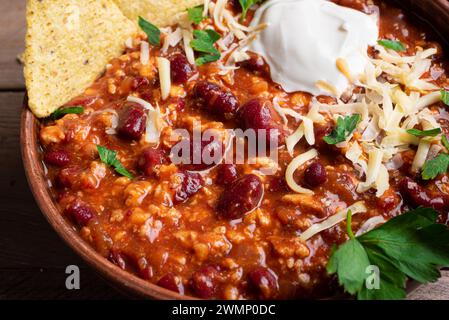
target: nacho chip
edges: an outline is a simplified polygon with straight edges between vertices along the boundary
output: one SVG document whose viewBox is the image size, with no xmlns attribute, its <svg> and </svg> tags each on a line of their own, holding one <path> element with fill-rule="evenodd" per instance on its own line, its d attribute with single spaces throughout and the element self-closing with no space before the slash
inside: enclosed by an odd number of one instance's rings
<svg viewBox="0 0 449 320">
<path fill-rule="evenodd" d="M 155 25 L 162 27 L 172 25 L 177 22 L 177 14 L 184 11 L 189 8 L 202 4 L 205 0 L 132 0 L 134 1 L 126 0 L 114 0 L 126 16 L 130 19 L 137 22 L 139 16 L 141 16 Z"/>
<path fill-rule="evenodd" d="M 126 39 L 133 36 L 136 32 L 136 25 L 125 17 L 112 0 L 27 0 L 27 29 L 24 73 L 27 87 L 30 108 L 37 117 L 46 117 L 61 106 L 80 94 L 100 76 L 109 60 L 120 55 L 124 51 Z"/>
</svg>

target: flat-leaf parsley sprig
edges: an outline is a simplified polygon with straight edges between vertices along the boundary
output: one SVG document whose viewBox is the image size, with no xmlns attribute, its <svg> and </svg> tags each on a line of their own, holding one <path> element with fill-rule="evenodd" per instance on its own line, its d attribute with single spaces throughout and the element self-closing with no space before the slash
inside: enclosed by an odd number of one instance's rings
<svg viewBox="0 0 449 320">
<path fill-rule="evenodd" d="M 449 265 L 449 230 L 447 226 L 437 223 L 438 213 L 433 209 L 421 207 L 396 217 L 390 220 L 381 226 L 357 237 L 352 234 L 351 225 L 351 212 L 348 212 L 347 227 L 350 240 L 333 251 L 327 267 L 328 274 L 336 274 L 340 285 L 349 293 L 362 300 L 375 299 L 401 299 L 406 296 L 405 287 L 407 277 L 422 283 L 435 282 L 440 276 L 439 267 Z M 368 267 L 373 265 L 379 268 L 379 288 L 368 289 L 365 283 L 368 275 L 366 271 Z"/>
<path fill-rule="evenodd" d="M 195 61 L 198 66 L 211 62 L 219 60 L 221 56 L 220 52 L 216 49 L 214 45 L 220 38 L 220 34 L 213 30 L 209 29 L 205 30 L 193 30 L 194 39 L 190 42 L 190 46 L 197 52 L 201 54 Z"/>
<path fill-rule="evenodd" d="M 130 178 L 128 179 L 133 179 L 133 177 L 131 173 L 127 171 L 125 167 L 122 164 L 117 158 L 117 153 L 114 151 L 107 148 L 103 146 L 97 145 L 97 148 L 101 161 L 107 165 L 113 167 L 117 173 L 124 176 Z"/>
</svg>

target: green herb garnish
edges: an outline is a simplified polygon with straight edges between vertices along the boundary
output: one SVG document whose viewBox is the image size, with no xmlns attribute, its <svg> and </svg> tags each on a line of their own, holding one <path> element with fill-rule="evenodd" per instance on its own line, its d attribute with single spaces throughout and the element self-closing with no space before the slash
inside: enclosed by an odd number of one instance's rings
<svg viewBox="0 0 449 320">
<path fill-rule="evenodd" d="M 195 24 L 198 24 L 203 21 L 206 17 L 203 16 L 204 6 L 200 5 L 202 6 L 199 6 L 187 9 L 188 13 L 188 16 L 189 20 Z"/>
<path fill-rule="evenodd" d="M 421 207 L 394 218 L 377 228 L 357 237 L 352 237 L 348 241 L 332 252 L 327 268 L 328 274 L 337 274 L 340 285 L 344 287 L 345 291 L 363 300 L 392 299 L 401 299 L 406 296 L 405 287 L 407 277 L 422 283 L 435 282 L 440 276 L 439 267 L 449 265 L 449 230 L 447 226 L 437 223 L 438 213 L 433 209 Z M 348 212 L 348 229 L 350 229 L 350 212 Z M 373 272 L 377 267 L 378 273 Z"/>
<path fill-rule="evenodd" d="M 448 106 L 449 106 L 449 92 L 443 89 L 441 89 L 441 98 L 442 102 Z"/>
<path fill-rule="evenodd" d="M 416 129 L 410 129 L 406 132 L 417 137 L 426 137 L 431 136 L 429 137 L 434 137 L 441 133 L 443 131 L 439 128 L 434 128 L 436 129 L 426 130 L 424 131 Z"/>
<path fill-rule="evenodd" d="M 66 107 L 60 108 L 52 113 L 49 117 L 50 119 L 55 120 L 56 120 L 67 114 L 79 114 L 84 112 L 84 108 L 81 106 L 69 106 L 71 107 Z"/>
<path fill-rule="evenodd" d="M 219 51 L 214 47 L 214 43 L 220 39 L 220 34 L 219 34 L 213 30 L 208 29 L 208 30 L 193 30 L 194 39 L 190 43 L 191 47 L 196 51 L 201 53 L 200 57 L 198 57 L 195 61 L 198 66 L 202 65 L 209 62 L 217 61 L 221 55 Z"/>
<path fill-rule="evenodd" d="M 345 141 L 348 136 L 354 131 L 361 118 L 360 114 L 355 114 L 355 115 L 343 117 L 338 118 L 337 125 L 329 136 L 324 137 L 324 141 L 328 144 L 334 145 L 339 143 Z"/>
<path fill-rule="evenodd" d="M 442 135 L 441 141 L 443 145 L 447 150 L 449 153 L 449 142 L 446 136 L 447 135 Z"/>
<path fill-rule="evenodd" d="M 117 158 L 117 154 L 115 151 L 108 149 L 105 147 L 98 145 L 97 144 L 97 148 L 101 161 L 107 165 L 113 167 L 117 173 L 124 176 L 130 178 L 128 179 L 133 179 L 133 178 L 132 174 L 128 172 L 122 164 Z"/>
<path fill-rule="evenodd" d="M 155 46 L 159 46 L 160 44 L 160 37 L 161 33 L 158 27 L 157 27 L 143 18 L 139 16 L 138 24 L 141 29 L 147 34 L 149 43 Z"/>
<path fill-rule="evenodd" d="M 248 11 L 250 7 L 259 2 L 261 2 L 261 0 L 239 0 L 239 2 L 241 6 L 242 10 L 242 14 L 241 18 L 244 19 L 245 19 Z"/>
<path fill-rule="evenodd" d="M 425 180 L 430 180 L 435 179 L 438 175 L 443 174 L 447 172 L 449 167 L 449 155 L 447 154 L 441 153 L 443 154 L 440 154 L 436 157 L 430 160 L 426 161 L 426 162 L 423 167 L 422 172 L 422 178 Z"/>
<path fill-rule="evenodd" d="M 406 48 L 404 44 L 399 41 L 382 39 L 384 40 L 378 40 L 378 44 L 388 49 L 391 49 L 399 52 L 406 51 Z"/>
</svg>

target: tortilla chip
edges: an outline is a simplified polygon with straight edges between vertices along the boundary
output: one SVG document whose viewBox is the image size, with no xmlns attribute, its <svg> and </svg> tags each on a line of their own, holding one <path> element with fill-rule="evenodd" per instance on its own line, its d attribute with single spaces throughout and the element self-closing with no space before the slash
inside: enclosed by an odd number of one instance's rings
<svg viewBox="0 0 449 320">
<path fill-rule="evenodd" d="M 184 11 L 189 8 L 197 6 L 204 3 L 204 0 L 131 0 L 114 0 L 126 16 L 133 21 L 137 22 L 139 16 L 141 16 L 150 22 L 158 26 L 163 27 L 172 25 L 177 22 L 177 14 Z"/>
<path fill-rule="evenodd" d="M 24 72 L 29 100 L 29 106 L 37 117 L 45 117 L 81 93 L 89 86 L 104 72 L 106 64 L 113 58 L 122 54 L 125 48 L 125 41 L 137 32 L 135 24 L 124 16 L 112 0 L 27 0 L 27 28 Z"/>
</svg>

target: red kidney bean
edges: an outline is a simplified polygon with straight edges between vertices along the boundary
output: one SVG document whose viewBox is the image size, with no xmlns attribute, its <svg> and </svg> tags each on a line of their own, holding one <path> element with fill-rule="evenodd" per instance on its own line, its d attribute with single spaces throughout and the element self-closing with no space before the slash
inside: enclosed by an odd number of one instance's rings
<svg viewBox="0 0 449 320">
<path fill-rule="evenodd" d="M 154 274 L 153 269 L 151 266 L 145 266 L 144 268 L 140 269 L 139 270 L 139 274 L 142 279 L 147 280 L 151 280 Z"/>
<path fill-rule="evenodd" d="M 190 286 L 192 290 L 195 295 L 201 298 L 210 298 L 214 295 L 216 291 L 218 286 L 218 282 L 219 268 L 213 265 L 204 267 L 198 271 L 193 274 L 190 281 Z"/>
<path fill-rule="evenodd" d="M 282 130 L 280 126 L 274 118 L 271 110 L 267 104 L 258 99 L 253 99 L 246 103 L 240 110 L 239 115 L 242 125 L 244 129 L 266 130 L 266 141 L 268 145 L 272 142 L 277 140 L 279 144 L 282 143 L 283 139 L 284 139 Z"/>
<path fill-rule="evenodd" d="M 152 176 L 154 174 L 154 170 L 155 166 L 163 164 L 165 162 L 166 158 L 165 152 L 161 149 L 157 149 L 150 147 L 145 149 L 144 149 L 141 155 L 138 160 L 138 167 L 142 172 L 148 176 Z"/>
<path fill-rule="evenodd" d="M 250 59 L 243 61 L 238 63 L 238 66 L 242 67 L 250 71 L 262 76 L 266 76 L 269 75 L 269 68 L 262 57 L 256 54 L 252 53 L 250 53 Z"/>
<path fill-rule="evenodd" d="M 400 185 L 400 190 L 402 195 L 411 205 L 416 206 L 421 206 L 430 207 L 440 212 L 443 212 L 449 208 L 449 203 L 448 199 L 441 196 L 433 196 L 416 182 L 408 177 L 406 177 L 401 180 Z"/>
<path fill-rule="evenodd" d="M 327 173 L 325 168 L 321 163 L 317 162 L 314 162 L 308 166 L 304 173 L 304 180 L 307 185 L 313 188 L 317 187 L 325 183 L 327 179 Z"/>
<path fill-rule="evenodd" d="M 145 130 L 146 126 L 147 115 L 143 108 L 139 106 L 132 104 L 128 104 L 121 108 L 119 115 L 119 121 L 117 129 L 118 134 L 123 138 L 133 140 L 137 140 L 141 137 Z"/>
<path fill-rule="evenodd" d="M 189 199 L 189 198 L 195 194 L 202 188 L 204 184 L 204 180 L 200 174 L 192 172 L 186 171 L 182 171 L 178 173 L 181 179 L 181 184 L 177 187 L 174 199 L 174 204 L 182 203 Z"/>
<path fill-rule="evenodd" d="M 238 13 L 242 12 L 242 8 L 240 4 L 239 0 L 229 0 L 228 3 L 231 7 L 234 12 Z"/>
<path fill-rule="evenodd" d="M 185 109 L 185 104 L 186 106 L 185 99 L 179 98 L 176 106 L 176 110 L 180 112 L 184 111 Z"/>
<path fill-rule="evenodd" d="M 45 154 L 44 159 L 45 162 L 50 165 L 59 167 L 63 167 L 69 164 L 70 160 L 70 156 L 69 156 L 68 152 L 67 152 L 63 150 L 53 150 L 55 151 L 50 151 Z"/>
<path fill-rule="evenodd" d="M 75 201 L 68 206 L 65 210 L 65 214 L 70 218 L 77 222 L 80 226 L 86 226 L 89 222 L 89 221 L 93 219 L 95 215 L 94 211 L 86 204 L 80 200 L 76 201 Z"/>
<path fill-rule="evenodd" d="M 233 182 L 222 194 L 218 202 L 217 209 L 218 212 L 223 218 L 231 220 L 241 218 L 258 207 L 262 199 L 264 191 L 262 182 L 259 177 L 253 174 L 248 174 Z"/>
<path fill-rule="evenodd" d="M 132 89 L 135 90 L 141 87 L 147 86 L 151 83 L 149 81 L 146 77 L 138 76 L 134 78 L 132 84 Z"/>
<path fill-rule="evenodd" d="M 238 177 L 238 174 L 236 166 L 232 164 L 223 164 L 219 166 L 216 179 L 216 182 L 221 185 L 228 185 L 235 181 Z"/>
<path fill-rule="evenodd" d="M 127 260 L 125 256 L 120 253 L 115 251 L 112 251 L 109 253 L 108 260 L 123 270 L 126 270 L 127 264 L 126 260 Z"/>
<path fill-rule="evenodd" d="M 184 287 L 181 281 L 176 277 L 172 274 L 167 274 L 158 280 L 157 285 L 164 288 L 180 294 L 184 294 Z"/>
<path fill-rule="evenodd" d="M 193 90 L 193 95 L 198 101 L 198 105 L 202 108 L 225 119 L 229 119 L 234 117 L 239 107 L 238 101 L 234 95 L 229 91 L 225 90 L 219 86 L 213 83 L 205 81 L 201 81 L 196 84 Z"/>
<path fill-rule="evenodd" d="M 258 267 L 248 273 L 248 280 L 249 284 L 253 289 L 257 290 L 261 297 L 265 299 L 269 299 L 275 297 L 279 291 L 279 287 L 277 277 L 272 270 L 264 267 Z"/>
<path fill-rule="evenodd" d="M 185 83 L 192 75 L 194 71 L 192 65 L 188 61 L 185 55 L 180 53 L 176 53 L 169 58 L 170 62 L 171 78 L 174 83 L 179 84 Z"/>
</svg>

